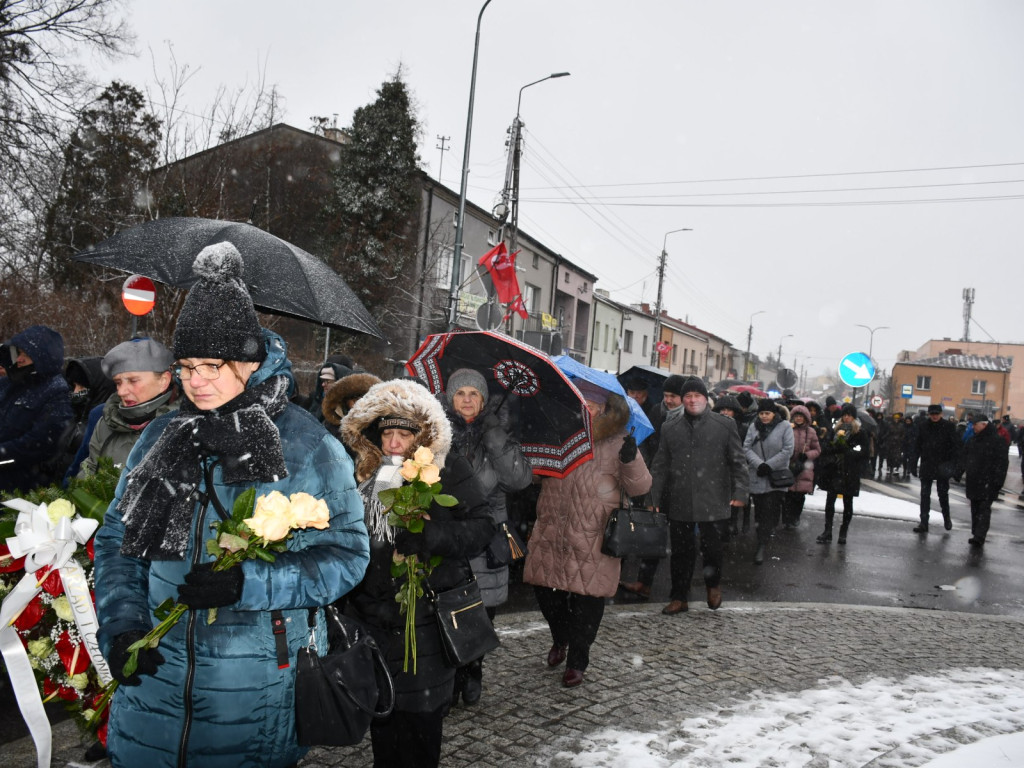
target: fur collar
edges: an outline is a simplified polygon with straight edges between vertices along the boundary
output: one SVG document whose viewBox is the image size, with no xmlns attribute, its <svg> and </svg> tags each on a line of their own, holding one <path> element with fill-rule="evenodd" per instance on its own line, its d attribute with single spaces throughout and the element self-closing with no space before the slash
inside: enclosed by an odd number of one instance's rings
<svg viewBox="0 0 1024 768">
<path fill-rule="evenodd" d="M 374 444 L 363 432 L 379 418 L 388 415 L 398 415 L 422 424 L 421 430 L 417 435 L 416 446 L 426 446 L 433 452 L 436 464 L 443 468 L 445 459 L 450 449 L 452 437 L 451 428 L 440 402 L 425 386 L 411 379 L 396 379 L 379 383 L 370 388 L 341 421 L 341 439 L 356 455 L 356 476 L 360 482 L 372 476 L 380 466 L 383 455 L 379 445 Z"/>
<path fill-rule="evenodd" d="M 349 399 L 362 397 L 375 384 L 380 383 L 381 379 L 370 373 L 360 372 L 344 376 L 328 389 L 321 406 L 324 417 L 327 422 L 336 426 L 340 424 L 342 416 L 338 412 L 344 409 L 344 403 Z"/>
<path fill-rule="evenodd" d="M 623 430 L 628 422 L 630 413 L 628 405 L 623 397 L 617 394 L 610 394 L 606 404 L 605 412 L 592 422 L 592 435 L 594 444 L 617 434 Z"/>
</svg>

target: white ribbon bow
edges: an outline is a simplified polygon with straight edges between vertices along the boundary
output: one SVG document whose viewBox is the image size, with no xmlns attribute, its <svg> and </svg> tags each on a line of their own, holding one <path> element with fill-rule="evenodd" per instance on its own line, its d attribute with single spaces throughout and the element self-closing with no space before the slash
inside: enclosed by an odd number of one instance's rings
<svg viewBox="0 0 1024 768">
<path fill-rule="evenodd" d="M 6 542 L 12 558 L 25 558 L 25 575 L 0 605 L 0 648 L 23 716 L 36 746 L 38 768 L 49 768 L 51 759 L 52 743 L 51 730 L 26 650 L 12 624 L 41 590 L 42 582 L 34 574 L 45 567 L 47 575 L 55 569 L 59 572 L 79 633 L 96 670 L 100 683 L 105 685 L 111 678 L 108 666 L 99 651 L 96 635 L 98 623 L 84 571 L 73 556 L 79 547 L 85 545 L 98 527 L 98 521 L 77 516 L 73 519 L 63 517 L 55 524 L 50 521 L 45 504 L 37 506 L 22 499 L 13 499 L 2 504 L 18 511 L 14 537 L 7 538 Z"/>
</svg>

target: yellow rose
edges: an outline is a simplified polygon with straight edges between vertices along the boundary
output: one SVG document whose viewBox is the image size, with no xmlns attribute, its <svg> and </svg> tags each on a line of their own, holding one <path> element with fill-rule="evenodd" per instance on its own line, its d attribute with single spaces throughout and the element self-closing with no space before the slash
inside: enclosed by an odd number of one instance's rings
<svg viewBox="0 0 1024 768">
<path fill-rule="evenodd" d="M 403 462 L 400 472 L 401 475 L 406 481 L 411 482 L 415 480 L 419 475 L 420 469 L 419 465 L 414 460 L 408 459 Z"/>
<path fill-rule="evenodd" d="M 55 649 L 54 642 L 49 637 L 33 640 L 29 640 L 27 644 L 27 650 L 31 656 L 40 659 L 45 658 L 51 654 Z"/>
<path fill-rule="evenodd" d="M 330 511 L 324 499 L 317 499 L 305 492 L 291 494 L 291 521 L 293 527 L 304 528 L 315 528 L 321 530 L 326 529 L 329 525 Z"/>
<path fill-rule="evenodd" d="M 59 499 L 47 505 L 47 514 L 51 523 L 55 525 L 63 518 L 72 518 L 75 514 L 75 509 L 72 503 L 64 499 Z"/>
<path fill-rule="evenodd" d="M 419 475 L 420 479 L 421 480 L 429 485 L 436 483 L 439 479 L 439 470 L 437 466 L 433 464 L 429 464 L 421 468 Z"/>
<path fill-rule="evenodd" d="M 431 450 L 425 446 L 421 446 L 414 452 L 413 460 L 420 465 L 427 465 L 432 464 L 434 460 L 434 456 Z"/>
<path fill-rule="evenodd" d="M 89 683 L 88 673 L 84 672 L 69 677 L 69 680 L 71 687 L 78 691 L 83 691 L 88 687 Z"/>
<path fill-rule="evenodd" d="M 66 621 L 74 621 L 74 614 L 67 596 L 62 595 L 51 600 L 51 607 L 59 618 Z"/>
<path fill-rule="evenodd" d="M 290 504 L 287 498 L 278 491 L 274 491 L 270 494 L 258 497 L 253 516 L 244 521 L 253 533 L 267 541 L 277 541 L 286 537 L 290 529 Z"/>
</svg>

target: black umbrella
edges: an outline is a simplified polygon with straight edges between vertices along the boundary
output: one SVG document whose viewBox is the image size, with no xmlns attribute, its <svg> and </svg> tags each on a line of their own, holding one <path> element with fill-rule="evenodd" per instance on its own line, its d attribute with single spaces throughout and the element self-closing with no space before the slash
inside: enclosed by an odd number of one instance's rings
<svg viewBox="0 0 1024 768">
<path fill-rule="evenodd" d="M 239 250 L 244 264 L 243 278 L 256 307 L 264 311 L 383 338 L 383 334 L 363 304 L 340 276 L 318 258 L 292 244 L 250 224 L 199 218 L 169 217 L 146 222 L 125 230 L 75 255 L 75 260 L 146 276 L 175 288 L 187 289 L 197 280 L 191 268 L 195 257 L 207 245 L 229 241 Z"/>
<path fill-rule="evenodd" d="M 648 393 L 647 401 L 656 404 L 662 400 L 663 392 L 663 385 L 666 379 L 670 375 L 670 371 L 647 365 L 634 365 L 617 377 L 624 388 L 630 389 L 629 382 L 639 380 L 646 384 Z"/>
<path fill-rule="evenodd" d="M 478 332 L 454 332 L 429 336 L 405 365 L 409 373 L 422 379 L 436 395 L 443 392 L 448 376 L 459 368 L 470 368 L 482 373 L 488 383 L 489 399 L 510 412 L 510 421 L 535 474 L 562 477 L 593 457 L 589 417 L 585 402 L 579 392 L 544 352 L 499 333 L 482 331 Z"/>
</svg>

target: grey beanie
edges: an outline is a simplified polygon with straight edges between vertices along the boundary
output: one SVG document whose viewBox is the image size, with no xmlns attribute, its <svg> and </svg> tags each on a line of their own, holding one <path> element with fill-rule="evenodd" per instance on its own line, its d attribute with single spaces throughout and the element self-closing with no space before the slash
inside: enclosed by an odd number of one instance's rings
<svg viewBox="0 0 1024 768">
<path fill-rule="evenodd" d="M 488 398 L 488 388 L 486 380 L 482 374 L 475 370 L 467 368 L 460 368 L 449 375 L 446 383 L 445 394 L 448 404 L 451 405 L 454 395 L 459 388 L 468 386 L 477 390 L 481 393 L 485 406 Z"/>
<path fill-rule="evenodd" d="M 173 353 L 176 359 L 189 358 L 209 358 L 243 362 L 263 362 L 265 355 L 262 332 L 250 295 L 242 280 L 243 266 L 242 256 L 232 243 L 222 242 L 205 247 L 197 256 L 192 269 L 200 279 L 190 289 L 180 313 L 173 337 Z"/>
<path fill-rule="evenodd" d="M 102 358 L 101 369 L 108 378 L 112 378 L 116 375 L 128 372 L 146 372 L 163 373 L 169 369 L 174 360 L 172 353 L 161 342 L 148 338 L 140 338 L 120 343 L 114 347 Z"/>
</svg>

